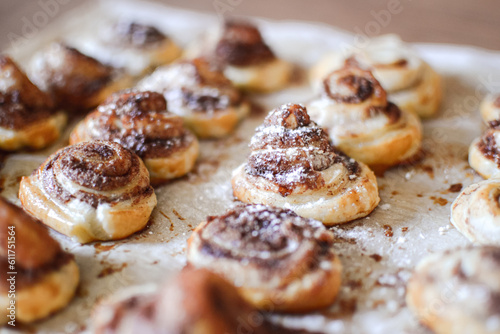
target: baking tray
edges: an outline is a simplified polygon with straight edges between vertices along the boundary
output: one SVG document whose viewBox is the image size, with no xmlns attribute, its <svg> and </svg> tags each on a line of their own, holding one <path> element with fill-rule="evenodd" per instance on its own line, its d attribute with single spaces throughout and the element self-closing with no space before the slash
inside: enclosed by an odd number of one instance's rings
<svg viewBox="0 0 500 334">
<path fill-rule="evenodd" d="M 412 269 L 421 258 L 430 253 L 465 245 L 469 242 L 449 223 L 449 210 L 459 188 L 481 180 L 467 164 L 467 146 L 483 130 L 477 106 L 486 92 L 500 91 L 500 79 L 491 73 L 499 73 L 500 53 L 463 46 L 431 44 L 415 44 L 421 56 L 442 75 L 444 84 L 444 101 L 438 118 L 423 121 L 425 158 L 420 164 L 388 170 L 379 180 L 381 203 L 370 216 L 332 229 L 337 238 L 335 247 L 344 267 L 342 287 L 336 302 L 329 309 L 305 315 L 271 315 L 271 320 L 289 327 L 328 333 L 428 333 L 412 316 L 404 303 L 405 286 Z M 201 142 L 201 154 L 194 171 L 187 176 L 156 189 L 158 204 L 146 229 L 124 240 L 80 245 L 57 233 L 52 234 L 66 250 L 74 254 L 81 271 L 81 283 L 76 297 L 65 309 L 48 319 L 25 328 L 28 332 L 47 333 L 87 333 L 89 316 L 95 301 L 124 287 L 147 283 L 160 283 L 180 270 L 185 264 L 186 241 L 193 229 L 208 215 L 216 215 L 235 205 L 230 184 L 231 171 L 244 161 L 249 153 L 248 141 L 266 114 L 256 114 L 242 122 L 235 134 L 225 139 Z M 153 3 L 134 1 L 102 1 L 91 3 L 72 11 L 42 31 L 28 43 L 8 52 L 24 66 L 34 52 L 53 40 L 64 39 L 74 46 L 96 33 L 95 23 L 124 17 L 153 24 L 165 31 L 184 47 L 202 32 L 220 21 L 219 16 L 192 12 Z M 326 52 L 346 45 L 354 38 L 347 33 L 321 24 L 287 21 L 273 22 L 255 18 L 266 39 L 278 55 L 307 69 Z M 70 126 L 65 135 L 57 144 L 41 152 L 13 154 L 6 159 L 0 174 L 3 196 L 18 204 L 17 192 L 21 176 L 28 175 L 50 154 L 67 143 Z M 305 81 L 276 94 L 251 96 L 253 100 L 269 110 L 283 103 L 309 101 L 315 96 Z"/>
</svg>

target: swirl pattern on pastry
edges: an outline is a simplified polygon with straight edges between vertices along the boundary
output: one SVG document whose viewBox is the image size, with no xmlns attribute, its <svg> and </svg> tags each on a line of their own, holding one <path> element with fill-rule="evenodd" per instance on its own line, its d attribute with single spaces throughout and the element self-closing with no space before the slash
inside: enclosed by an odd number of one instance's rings
<svg viewBox="0 0 500 334">
<path fill-rule="evenodd" d="M 471 241 L 481 244 L 491 244 L 500 245 L 500 181 L 497 179 L 490 179 L 471 185 L 462 191 L 453 203 L 451 207 L 451 221 L 458 230 Z"/>
<path fill-rule="evenodd" d="M 278 58 L 264 40 L 257 26 L 249 22 L 231 20 L 233 21 L 225 21 L 223 25 L 203 36 L 203 40 L 187 49 L 187 57 L 206 57 L 217 66 L 222 68 L 224 73 L 236 86 L 247 90 L 265 92 L 269 92 L 282 89 L 290 83 L 294 67 L 289 63 Z"/>
<path fill-rule="evenodd" d="M 61 132 L 66 123 L 66 116 L 60 111 L 56 110 L 53 102 L 49 96 L 38 89 L 9 57 L 0 54 L 0 149 L 12 151 L 24 148 L 37 149 L 43 148 L 51 144 L 60 137 Z"/>
<path fill-rule="evenodd" d="M 500 94 L 488 94 L 481 103 L 480 108 L 480 112 L 483 120 L 487 123 L 494 121 L 500 120 Z"/>
<path fill-rule="evenodd" d="M 452 250 L 428 256 L 419 263 L 407 285 L 406 303 L 419 320 L 436 334 L 452 333 L 457 334 L 480 333 L 500 333 L 500 318 L 499 314 L 500 300 L 500 284 L 498 278 L 500 274 L 500 248 L 492 246 L 481 246 L 479 247 Z"/>
<path fill-rule="evenodd" d="M 30 77 L 42 90 L 51 94 L 58 105 L 70 111 L 85 111 L 96 106 L 104 100 L 107 96 L 116 91 L 129 87 L 132 84 L 130 78 L 119 70 L 113 68 L 105 65 L 93 58 L 83 54 L 76 49 L 61 43 L 54 43 L 33 57 L 30 67 Z"/>
<path fill-rule="evenodd" d="M 70 136 L 70 144 L 99 139 L 116 142 L 132 151 L 142 158 L 150 173 L 151 183 L 157 183 L 184 175 L 192 169 L 199 153 L 199 146 L 197 138 L 188 130 L 184 128 L 183 121 L 181 117 L 168 111 L 164 96 L 155 92 L 123 91 L 111 96 L 93 112 L 86 116 L 84 120 L 79 123 Z"/>
<path fill-rule="evenodd" d="M 438 112 L 442 96 L 441 80 L 439 75 L 425 62 L 419 58 L 415 51 L 407 45 L 396 35 L 386 35 L 371 39 L 364 48 L 354 48 L 343 54 L 336 52 L 327 55 L 310 71 L 310 79 L 315 87 L 319 88 L 324 77 L 333 71 L 341 68 L 346 65 L 359 67 L 371 71 L 389 95 L 389 100 L 393 102 L 403 110 L 415 113 L 422 117 L 432 117 Z"/>
<path fill-rule="evenodd" d="M 375 78 L 371 72 L 354 67 L 346 67 L 333 72 L 324 79 L 322 95 L 317 99 L 308 104 L 309 113 L 312 119 L 327 129 L 333 144 L 348 155 L 367 164 L 374 169 L 384 169 L 413 158 L 421 150 L 422 133 L 420 121 L 414 114 L 401 110 L 394 104 L 387 100 L 386 92 Z"/>
<path fill-rule="evenodd" d="M 98 305 L 94 311 L 92 320 L 93 333 L 99 334 L 128 333 L 138 333 L 149 334 L 158 333 L 181 334 L 212 334 L 250 332 L 265 334 L 278 333 L 286 334 L 299 333 L 295 331 L 290 331 L 273 325 L 265 319 L 263 314 L 246 302 L 238 293 L 237 289 L 222 278 L 204 269 L 185 268 L 175 277 L 158 289 L 149 286 L 132 289 L 124 290 L 105 300 Z M 245 319 L 243 325 L 241 319 Z"/>
<path fill-rule="evenodd" d="M 188 263 L 196 267 L 209 269 L 223 276 L 235 285 L 246 300 L 260 309 L 290 312 L 304 312 L 325 307 L 331 305 L 339 291 L 341 276 L 341 263 L 332 248 L 334 239 L 333 234 L 326 230 L 321 222 L 300 217 L 291 211 L 258 205 L 241 205 L 220 216 L 210 217 L 198 226 L 188 241 L 187 257 Z"/>
<path fill-rule="evenodd" d="M 251 140 L 250 147 L 252 151 L 247 162 L 238 167 L 233 173 L 232 182 L 234 196 L 243 202 L 268 205 L 287 208 L 302 216 L 319 220 L 326 224 L 337 224 L 347 222 L 367 215 L 378 205 L 379 199 L 376 179 L 372 171 L 364 163 L 359 163 L 336 150 L 330 142 L 327 134 L 310 119 L 304 106 L 295 104 L 286 104 L 270 112 Z"/>
<path fill-rule="evenodd" d="M 480 137 L 476 138 L 471 144 L 469 148 L 469 154 L 468 159 L 471 167 L 484 178 L 488 179 L 494 176 L 500 172 L 500 149 L 498 145 L 500 142 L 500 123 L 493 121 L 489 123 L 490 128 Z"/>
<path fill-rule="evenodd" d="M 21 209 L 0 198 L 0 269 L 2 273 L 2 278 L 0 285 L 1 325 L 13 319 L 22 322 L 31 322 L 44 318 L 66 306 L 74 296 L 79 280 L 79 271 L 73 256 L 63 251 L 57 242 L 51 238 L 46 228 L 40 224 Z M 12 290 L 15 291 L 15 310 L 14 319 L 8 316 L 12 314 L 8 308 L 12 299 Z M 15 272 L 14 281 L 7 280 L 10 272 Z"/>
<path fill-rule="evenodd" d="M 151 213 L 156 204 L 156 197 L 149 181 L 149 174 L 144 164 L 138 156 L 117 143 L 102 141 L 92 141 L 69 146 L 58 151 L 52 155 L 29 177 L 23 177 L 20 187 L 19 197 L 25 209 L 47 225 L 81 243 L 97 240 L 111 240 L 123 238 L 143 228 L 147 223 Z"/>
<path fill-rule="evenodd" d="M 144 79 L 137 85 L 137 89 L 154 91 L 162 93 L 167 101 L 169 110 L 183 117 L 186 125 L 198 136 L 202 138 L 216 138 L 226 136 L 232 132 L 240 120 L 250 112 L 250 104 L 244 100 L 242 95 L 221 72 L 214 69 L 204 59 L 195 59 L 190 61 L 186 60 L 167 66 L 159 68 L 152 74 Z"/>
</svg>

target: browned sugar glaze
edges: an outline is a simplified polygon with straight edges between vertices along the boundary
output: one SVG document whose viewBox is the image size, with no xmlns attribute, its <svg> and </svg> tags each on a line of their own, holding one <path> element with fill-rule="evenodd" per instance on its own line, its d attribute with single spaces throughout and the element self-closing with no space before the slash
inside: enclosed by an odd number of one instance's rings
<svg viewBox="0 0 500 334">
<path fill-rule="evenodd" d="M 43 188 L 54 198 L 64 203 L 76 199 L 95 207 L 102 203 L 110 203 L 142 198 L 151 195 L 153 189 L 150 185 L 147 173 L 141 173 L 140 166 L 141 162 L 138 156 L 117 143 L 101 141 L 91 141 L 69 146 L 58 151 L 51 156 L 34 172 L 41 181 Z M 89 190 L 82 189 L 72 193 L 65 188 L 64 182 L 72 182 Z M 97 194 L 90 191 L 117 191 L 110 194 Z M 133 182 L 137 183 L 134 187 L 124 190 L 119 189 L 127 186 Z"/>
<path fill-rule="evenodd" d="M 87 116 L 85 122 L 89 128 L 85 130 L 88 136 L 95 140 L 99 139 L 117 142 L 134 152 L 142 158 L 159 158 L 166 157 L 189 146 L 195 138 L 184 128 L 182 118 L 172 113 L 167 111 L 167 104 L 162 94 L 148 91 L 122 91 L 111 96 L 92 113 Z"/>
<path fill-rule="evenodd" d="M 54 43 L 42 54 L 37 67 L 38 73 L 35 74 L 39 79 L 41 87 L 51 93 L 59 105 L 77 110 L 84 109 L 87 107 L 87 100 L 96 94 L 113 80 L 114 72 L 113 68 L 105 65 L 95 59 L 83 54 L 76 49 L 61 43 Z"/>
<path fill-rule="evenodd" d="M 323 94 L 329 98 L 339 103 L 350 104 L 359 104 L 369 99 L 373 99 L 375 104 L 368 106 L 366 110 L 365 117 L 370 118 L 382 113 L 387 116 L 389 124 L 395 124 L 401 117 L 401 110 L 394 104 L 387 101 L 387 95 L 385 91 L 370 71 L 363 70 L 354 66 L 347 66 L 342 69 L 333 72 L 323 80 Z"/>
<path fill-rule="evenodd" d="M 51 238 L 46 228 L 20 208 L 8 202 L 4 199 L 0 197 L 0 269 L 3 273 L 0 285 L 0 291 L 4 291 L 8 290 L 8 283 L 6 279 L 8 276 L 7 272 L 17 272 L 16 279 L 16 288 L 20 288 L 36 282 L 47 273 L 51 271 L 56 270 L 71 260 L 73 256 L 64 252 L 56 241 Z M 15 236 L 15 249 L 9 248 L 15 251 L 15 269 L 9 268 L 8 257 L 9 243 L 10 231 L 9 227 L 14 227 Z"/>
<path fill-rule="evenodd" d="M 177 106 L 185 108 L 195 112 L 203 112 L 208 113 L 227 109 L 232 106 L 236 106 L 242 102 L 243 96 L 222 73 L 204 59 L 199 58 L 192 60 L 184 60 L 160 69 L 144 80 L 139 84 L 139 88 L 145 90 L 150 90 L 163 93 L 170 106 Z"/>
<path fill-rule="evenodd" d="M 264 41 L 260 32 L 257 27 L 250 23 L 246 22 L 230 21 L 226 21 L 223 28 L 222 35 L 215 48 L 215 53 L 216 61 L 223 65 L 242 66 L 250 66 L 265 63 L 276 58 L 269 47 Z"/>
<path fill-rule="evenodd" d="M 8 129 L 19 130 L 29 125 L 48 118 L 55 113 L 54 104 L 50 97 L 35 86 L 13 61 L 8 56 L 0 55 L 0 83 L 7 88 L 0 91 L 0 126 Z"/>
<path fill-rule="evenodd" d="M 500 168 L 500 151 L 494 136 L 495 132 L 500 130 L 497 128 L 493 127 L 486 131 L 481 137 L 477 145 L 477 147 L 482 154 L 488 159 L 494 161 Z M 491 121 L 490 124 L 491 126 Z"/>
<path fill-rule="evenodd" d="M 332 259 L 334 255 L 330 252 L 334 239 L 332 234 L 325 229 L 322 223 L 301 217 L 289 210 L 269 207 L 261 205 L 240 205 L 220 216 L 208 217 L 207 223 L 199 234 L 202 244 L 200 251 L 215 258 L 221 257 L 234 260 L 239 262 L 244 261 L 260 267 L 262 276 L 282 275 L 287 278 L 294 274 L 298 274 L 305 268 L 312 270 L 318 266 L 320 261 L 326 258 Z"/>
<path fill-rule="evenodd" d="M 166 40 L 167 38 L 163 33 L 153 26 L 127 21 L 122 21 L 113 26 L 113 33 L 114 31 L 112 43 L 119 44 L 139 48 L 144 48 L 144 49 L 155 46 L 160 43 Z"/>
<path fill-rule="evenodd" d="M 228 333 L 251 332 L 263 334 L 280 333 L 299 333 L 276 327 L 271 324 L 265 319 L 264 315 L 244 301 L 233 286 L 218 276 L 204 269 L 185 268 L 180 274 L 162 288 L 158 294 L 132 297 L 114 305 L 113 316 L 98 324 L 95 330 L 95 334 L 112 333 L 122 333 L 126 328 L 127 332 L 148 334 L 153 333 L 187 334 L 204 333 L 211 334 Z"/>
<path fill-rule="evenodd" d="M 263 124 L 257 128 L 255 135 L 251 139 L 250 147 L 252 152 L 247 162 L 246 171 L 249 175 L 262 177 L 278 185 L 282 196 L 288 196 L 297 185 L 304 185 L 311 190 L 322 187 L 325 183 L 319 172 L 329 168 L 333 165 L 339 163 L 343 164 L 351 175 L 357 175 L 360 170 L 359 164 L 335 149 L 331 143 L 326 132 L 310 119 L 304 106 L 296 104 L 286 104 L 270 112 Z"/>
</svg>

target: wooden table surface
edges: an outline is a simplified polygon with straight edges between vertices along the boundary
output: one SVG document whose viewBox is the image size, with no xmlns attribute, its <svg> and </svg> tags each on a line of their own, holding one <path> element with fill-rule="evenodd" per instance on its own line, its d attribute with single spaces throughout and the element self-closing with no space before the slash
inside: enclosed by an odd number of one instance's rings
<svg viewBox="0 0 500 334">
<path fill-rule="evenodd" d="M 496 0 L 308 0 L 171 0 L 167 1 L 155 0 L 171 5 L 215 14 L 223 12 L 234 15 L 249 15 L 281 20 L 303 20 L 323 22 L 353 32 L 370 36 L 392 32 L 401 35 L 404 40 L 412 42 L 429 42 L 463 44 L 473 45 L 500 51 L 500 1 Z M 38 30 L 42 29 L 66 11 L 79 5 L 85 0 L 35 0 L 31 1 L 15 0 L 0 0 L 0 47 L 5 50 L 16 36 L 23 36 L 28 29 L 29 23 L 39 22 Z M 39 12 L 50 13 L 45 16 Z"/>
</svg>

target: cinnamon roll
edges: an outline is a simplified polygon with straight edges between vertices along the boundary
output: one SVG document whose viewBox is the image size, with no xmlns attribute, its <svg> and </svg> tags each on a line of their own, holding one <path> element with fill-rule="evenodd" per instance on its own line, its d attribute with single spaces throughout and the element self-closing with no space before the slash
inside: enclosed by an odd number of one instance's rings
<svg viewBox="0 0 500 334">
<path fill-rule="evenodd" d="M 310 78 L 314 86 L 319 88 L 324 77 L 333 71 L 341 68 L 347 64 L 370 70 L 388 94 L 389 100 L 393 102 L 403 110 L 415 113 L 421 117 L 432 117 L 438 112 L 442 96 L 441 80 L 439 75 L 433 70 L 431 66 L 421 59 L 412 48 L 405 44 L 397 35 L 386 35 L 371 39 L 365 48 L 353 48 L 344 53 L 336 52 L 327 55 L 316 65 L 311 69 Z"/>
<path fill-rule="evenodd" d="M 141 90 L 149 90 L 162 93 L 167 101 L 169 110 L 183 118 L 187 127 L 191 129 L 200 138 L 217 138 L 225 136 L 233 132 L 238 122 L 250 112 L 250 104 L 244 99 L 242 95 L 220 71 L 214 69 L 203 58 L 189 61 L 185 60 L 168 66 L 158 68 L 153 74 L 139 82 L 137 88 Z"/>
<path fill-rule="evenodd" d="M 49 96 L 38 89 L 9 57 L 4 55 L 0 55 L 0 149 L 10 151 L 18 150 L 23 148 L 36 149 L 41 149 L 51 144 L 59 138 L 66 123 L 66 117 L 64 113 L 56 109 L 53 102 Z"/>
<path fill-rule="evenodd" d="M 94 111 L 78 124 L 70 136 L 70 145 L 80 142 L 100 139 L 119 143 L 141 157 L 149 171 L 152 184 L 157 183 L 184 175 L 192 169 L 199 153 L 199 146 L 197 138 L 188 130 L 184 128 L 182 118 L 168 111 L 165 99 L 161 94 L 152 92 L 125 91 L 115 94 L 110 97 Z"/>
<path fill-rule="evenodd" d="M 187 57 L 205 57 L 210 59 L 213 63 L 222 68 L 225 75 L 238 87 L 247 90 L 262 92 L 270 92 L 283 89 L 290 83 L 293 71 L 293 65 L 278 58 L 266 43 L 257 27 L 251 23 L 240 21 L 226 21 L 222 26 L 203 37 L 203 42 L 199 41 L 185 52 Z"/>
<path fill-rule="evenodd" d="M 320 125 L 327 129 L 334 145 L 351 157 L 364 163 L 375 169 L 385 169 L 412 158 L 421 151 L 422 132 L 420 121 L 416 115 L 400 109 L 394 104 L 388 101 L 385 90 L 370 72 L 354 67 L 347 67 L 333 72 L 324 79 L 322 95 L 316 100 L 308 104 L 309 116 Z"/>
<path fill-rule="evenodd" d="M 311 120 L 305 107 L 295 104 L 286 104 L 270 112 L 251 140 L 250 147 L 252 151 L 247 162 L 238 167 L 233 173 L 232 182 L 234 196 L 243 202 L 268 205 L 290 209 L 301 216 L 318 220 L 328 225 L 344 223 L 368 215 L 379 203 L 377 183 L 374 174 L 367 166 L 348 157 L 336 149 L 330 142 L 327 134 Z"/>
<path fill-rule="evenodd" d="M 31 176 L 22 178 L 20 186 L 19 197 L 25 209 L 48 226 L 80 243 L 85 243 L 95 240 L 111 240 L 123 238 L 143 228 L 147 223 L 151 213 L 156 204 L 156 197 L 149 181 L 149 174 L 144 164 L 138 156 L 117 143 L 102 141 L 92 141 L 69 146 L 58 151 L 49 157 Z"/>
<path fill-rule="evenodd" d="M 220 277 L 206 270 L 200 269 L 186 268 L 156 291 L 150 287 L 141 287 L 122 291 L 115 295 L 108 298 L 95 307 L 92 317 L 92 332 L 96 334 L 109 334 L 118 333 L 122 334 L 135 333 L 151 334 L 155 333 L 188 334 L 255 333 L 265 334 L 278 333 L 298 333 L 279 328 L 267 321 L 263 314 L 247 303 L 233 286 Z"/>
<path fill-rule="evenodd" d="M 107 64 L 111 64 L 117 68 L 125 68 L 127 72 L 134 76 L 138 76 L 161 65 L 170 63 L 181 55 L 181 49 L 171 38 L 154 26 L 127 20 L 123 20 L 112 24 L 108 22 L 99 27 L 99 36 L 94 35 L 80 43 L 83 49 L 90 55 Z"/>
<path fill-rule="evenodd" d="M 481 244 L 493 244 L 500 245 L 500 180 L 496 179 L 490 179 L 471 185 L 462 191 L 453 203 L 451 207 L 451 221 L 456 228 L 466 237 L 471 241 Z"/>
<path fill-rule="evenodd" d="M 130 77 L 119 70 L 103 64 L 95 59 L 83 54 L 76 49 L 68 46 L 62 43 L 54 43 L 34 56 L 30 66 L 30 77 L 41 89 L 51 94 L 58 105 L 70 111 L 85 111 L 94 107 L 100 103 L 109 95 L 114 92 L 131 86 L 132 83 Z"/>
<path fill-rule="evenodd" d="M 437 334 L 451 333 L 455 334 L 484 333 L 500 333 L 500 316 L 498 310 L 500 303 L 500 284 L 498 278 L 500 274 L 500 248 L 492 246 L 479 247 L 451 250 L 437 254 L 433 254 L 427 257 L 419 263 L 408 283 L 406 299 L 410 309 L 421 322 Z"/>
<path fill-rule="evenodd" d="M 484 121 L 488 123 L 493 121 L 500 120 L 500 94 L 490 94 L 485 97 L 481 103 L 480 108 L 480 112 L 482 117 Z"/>
<path fill-rule="evenodd" d="M 493 121 L 489 123 L 490 128 L 480 137 L 475 139 L 471 144 L 469 148 L 469 154 L 468 158 L 470 166 L 483 177 L 487 179 L 494 176 L 500 172 L 500 150 L 498 144 L 500 141 L 500 122 L 496 121 Z"/>
<path fill-rule="evenodd" d="M 321 222 L 300 217 L 290 210 L 268 207 L 261 205 L 241 205 L 220 216 L 210 217 L 198 226 L 188 241 L 187 255 L 188 263 L 196 267 L 206 268 L 219 274 L 235 285 L 245 299 L 259 309 L 290 312 L 306 312 L 331 305 L 339 290 L 341 278 L 341 264 L 332 247 L 334 241 L 333 234 L 326 229 Z"/>
<path fill-rule="evenodd" d="M 0 282 L 0 325 L 14 320 L 14 324 L 32 322 L 43 318 L 63 308 L 70 302 L 74 295 L 79 281 L 79 269 L 72 255 L 63 251 L 57 242 L 51 238 L 46 228 L 40 224 L 21 209 L 0 197 L 0 267 L 2 280 Z"/>
</svg>

